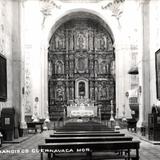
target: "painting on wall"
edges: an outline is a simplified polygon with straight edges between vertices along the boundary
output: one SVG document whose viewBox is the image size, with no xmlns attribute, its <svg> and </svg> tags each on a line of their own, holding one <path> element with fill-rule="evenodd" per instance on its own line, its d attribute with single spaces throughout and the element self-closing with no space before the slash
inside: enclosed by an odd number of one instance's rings
<svg viewBox="0 0 160 160">
<path fill-rule="evenodd" d="M 6 68 L 7 66 L 7 62 L 6 58 L 2 55 L 0 53 L 0 101 L 6 101 L 7 99 L 7 72 Z"/>
<path fill-rule="evenodd" d="M 155 54 L 155 58 L 156 72 L 156 85 L 157 95 L 157 99 L 159 99 L 160 101 L 160 48 Z"/>
</svg>

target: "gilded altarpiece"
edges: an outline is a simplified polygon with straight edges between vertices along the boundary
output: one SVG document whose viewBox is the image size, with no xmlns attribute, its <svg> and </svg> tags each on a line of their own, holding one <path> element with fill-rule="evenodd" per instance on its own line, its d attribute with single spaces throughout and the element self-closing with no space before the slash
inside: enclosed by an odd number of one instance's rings
<svg viewBox="0 0 160 160">
<path fill-rule="evenodd" d="M 88 88 L 87 89 L 88 93 L 87 98 L 95 102 L 95 105 L 101 106 L 101 113 L 102 119 L 107 119 L 110 115 L 110 102 L 112 99 L 115 103 L 115 83 L 114 66 L 113 66 L 115 59 L 112 39 L 108 32 L 99 24 L 91 20 L 87 19 L 81 19 L 77 20 L 72 20 L 65 23 L 58 28 L 53 35 L 50 41 L 50 45 L 48 55 L 48 64 L 49 81 L 48 85 L 49 105 L 49 112 L 51 119 L 57 120 L 63 117 L 63 112 L 64 106 L 67 106 L 70 102 L 75 100 L 76 96 L 76 79 L 87 79 Z M 80 90 L 83 96 L 83 94 L 86 90 L 82 87 Z M 83 87 L 83 82 L 80 83 Z"/>
</svg>

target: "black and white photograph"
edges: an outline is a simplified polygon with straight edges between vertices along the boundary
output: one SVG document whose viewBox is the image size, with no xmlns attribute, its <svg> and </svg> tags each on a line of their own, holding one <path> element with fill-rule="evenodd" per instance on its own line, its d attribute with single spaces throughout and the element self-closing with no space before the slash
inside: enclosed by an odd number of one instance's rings
<svg viewBox="0 0 160 160">
<path fill-rule="evenodd" d="M 118 160 L 160 160 L 160 0 L 0 0 L 0 160 Z"/>
</svg>

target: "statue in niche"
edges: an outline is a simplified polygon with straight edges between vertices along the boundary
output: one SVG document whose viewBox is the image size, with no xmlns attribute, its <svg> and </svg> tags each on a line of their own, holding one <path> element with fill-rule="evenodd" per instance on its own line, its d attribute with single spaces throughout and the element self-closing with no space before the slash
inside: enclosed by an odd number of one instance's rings
<svg viewBox="0 0 160 160">
<path fill-rule="evenodd" d="M 65 47 L 65 38 L 62 38 L 60 42 L 60 48 L 64 49 Z"/>
<path fill-rule="evenodd" d="M 56 91 L 56 99 L 62 101 L 64 100 L 64 89 L 61 85 L 61 87 L 58 87 Z"/>
<path fill-rule="evenodd" d="M 99 70 L 98 61 L 96 59 L 95 64 L 95 73 L 98 74 Z"/>
<path fill-rule="evenodd" d="M 77 67 L 78 71 L 83 72 L 85 71 L 85 64 L 86 66 L 85 62 L 85 58 L 84 57 L 80 57 L 79 56 L 78 61 Z"/>
<path fill-rule="evenodd" d="M 106 90 L 105 88 L 106 92 L 106 99 L 109 100 L 110 99 L 109 92 L 109 86 L 106 86 Z"/>
<path fill-rule="evenodd" d="M 90 64 L 90 69 L 92 73 L 94 68 L 93 65 L 93 61 L 91 59 Z"/>
<path fill-rule="evenodd" d="M 99 83 L 95 82 L 95 100 L 98 100 L 99 96 L 98 89 L 98 84 Z"/>
<path fill-rule="evenodd" d="M 91 31 L 89 31 L 89 35 L 88 39 L 89 43 L 89 47 L 88 45 L 90 51 L 94 50 L 93 49 L 93 32 Z"/>
<path fill-rule="evenodd" d="M 110 99 L 113 99 L 114 97 L 114 87 L 112 86 L 110 87 L 109 88 L 109 95 Z"/>
<path fill-rule="evenodd" d="M 72 59 L 70 62 L 70 70 L 71 72 L 74 68 L 74 65 Z"/>
<path fill-rule="evenodd" d="M 54 88 L 52 87 L 50 87 L 50 97 L 51 99 L 54 98 Z"/>
<path fill-rule="evenodd" d="M 85 97 L 85 83 L 84 82 L 80 82 L 79 85 L 79 96 L 81 97 Z"/>
<path fill-rule="evenodd" d="M 110 65 L 110 71 L 113 76 L 116 76 L 114 75 L 115 73 L 115 61 L 112 61 Z"/>
<path fill-rule="evenodd" d="M 64 72 L 63 63 L 61 61 L 57 61 L 56 64 L 56 74 L 63 74 Z"/>
<path fill-rule="evenodd" d="M 70 87 L 69 90 L 69 99 L 72 100 L 73 99 L 72 92 L 72 87 Z"/>
<path fill-rule="evenodd" d="M 109 73 L 110 71 L 110 64 L 108 63 L 107 62 L 105 66 L 106 70 L 106 73 Z"/>
<path fill-rule="evenodd" d="M 103 62 L 102 61 L 100 65 L 101 69 L 100 67 L 101 71 L 101 74 L 105 74 L 111 72 L 109 71 L 110 67 L 109 63 L 108 63 L 104 61 Z"/>
<path fill-rule="evenodd" d="M 56 36 L 55 39 L 55 48 L 58 49 L 59 49 L 59 40 L 60 42 L 59 36 Z"/>
<path fill-rule="evenodd" d="M 106 99 L 106 88 L 103 86 L 102 85 L 101 92 L 101 99 L 104 99 L 102 100 Z"/>
<path fill-rule="evenodd" d="M 101 95 L 102 97 L 101 93 L 102 87 L 100 84 L 98 87 L 98 100 L 101 100 Z"/>
<path fill-rule="evenodd" d="M 68 39 L 68 41 L 69 45 L 68 43 L 69 49 L 69 50 L 73 50 L 73 39 L 74 39 L 72 34 L 70 32 Z"/>
<path fill-rule="evenodd" d="M 93 101 L 94 97 L 94 88 L 90 87 L 90 99 L 92 99 Z"/>
<path fill-rule="evenodd" d="M 84 33 L 78 33 L 77 39 L 76 42 L 76 49 L 81 50 L 86 49 L 86 43 L 87 45 L 86 39 Z"/>
<path fill-rule="evenodd" d="M 74 83 L 72 82 L 70 82 L 69 89 L 69 96 L 70 100 L 73 100 L 74 98 Z"/>
<path fill-rule="evenodd" d="M 83 49 L 83 44 L 84 42 L 82 34 L 81 33 L 77 39 L 79 39 L 77 41 L 77 45 L 78 49 Z"/>
<path fill-rule="evenodd" d="M 50 60 L 48 63 L 48 75 L 51 76 L 52 76 L 53 70 L 52 66 L 52 62 Z"/>
<path fill-rule="evenodd" d="M 107 40 L 105 35 L 104 34 L 102 38 L 103 42 L 103 47 L 102 45 L 103 50 L 106 49 Z"/>
<path fill-rule="evenodd" d="M 56 33 L 55 38 L 55 48 L 59 50 L 60 49 L 64 49 L 65 47 L 65 36 L 63 31 L 61 30 L 60 30 Z"/>
<path fill-rule="evenodd" d="M 103 37 L 99 40 L 100 42 L 100 49 L 103 50 L 105 49 L 105 42 Z"/>
<path fill-rule="evenodd" d="M 101 74 L 105 74 L 106 72 L 106 68 L 105 61 L 103 61 L 100 65 L 101 69 L 100 67 L 101 71 Z"/>
<path fill-rule="evenodd" d="M 72 99 L 74 99 L 74 88 L 72 86 L 71 91 Z"/>
<path fill-rule="evenodd" d="M 113 45 L 111 39 L 112 38 L 108 38 L 108 44 L 107 42 L 108 46 L 108 51 L 112 51 L 113 49 Z"/>
<path fill-rule="evenodd" d="M 103 86 L 102 93 L 102 97 L 105 98 L 106 98 L 106 88 L 107 87 Z"/>
<path fill-rule="evenodd" d="M 96 42 L 95 40 L 96 46 L 96 50 L 100 50 L 100 38 L 98 37 L 96 37 Z"/>
</svg>

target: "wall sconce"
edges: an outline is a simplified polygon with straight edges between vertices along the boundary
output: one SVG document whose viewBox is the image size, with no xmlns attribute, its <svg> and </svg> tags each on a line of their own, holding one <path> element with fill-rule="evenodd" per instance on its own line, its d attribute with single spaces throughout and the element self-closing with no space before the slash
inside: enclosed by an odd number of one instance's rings
<svg viewBox="0 0 160 160">
<path fill-rule="evenodd" d="M 22 92 L 23 96 L 25 93 L 25 89 L 26 88 L 22 87 Z"/>
<path fill-rule="evenodd" d="M 139 86 L 138 91 L 141 95 L 142 92 L 142 88 L 143 87 Z"/>
<path fill-rule="evenodd" d="M 128 90 L 126 93 L 125 91 L 125 95 L 128 99 L 129 94 Z"/>
</svg>

